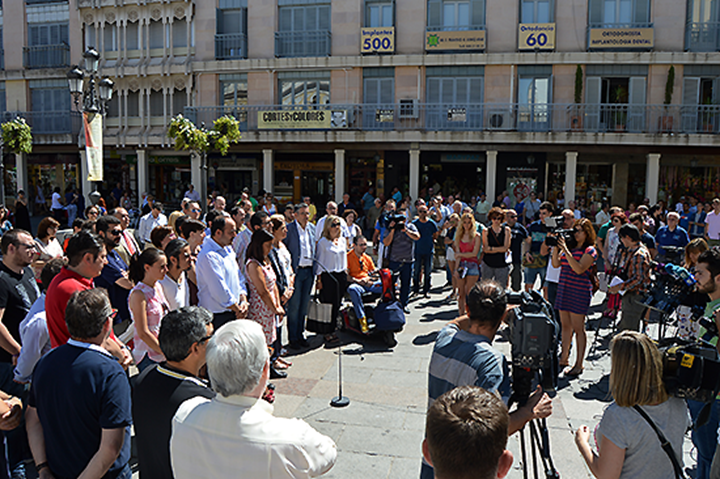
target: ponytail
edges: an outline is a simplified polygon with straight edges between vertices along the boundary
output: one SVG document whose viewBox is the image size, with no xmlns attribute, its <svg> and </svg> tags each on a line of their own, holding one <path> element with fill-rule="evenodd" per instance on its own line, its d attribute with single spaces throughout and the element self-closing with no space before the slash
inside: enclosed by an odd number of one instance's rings
<svg viewBox="0 0 720 479">
<path fill-rule="evenodd" d="M 128 272 L 130 280 L 137 284 L 145 279 L 145 266 L 155 264 L 161 257 L 166 255 L 162 251 L 153 247 L 150 247 L 137 256 L 135 256 L 131 259 Z"/>
</svg>

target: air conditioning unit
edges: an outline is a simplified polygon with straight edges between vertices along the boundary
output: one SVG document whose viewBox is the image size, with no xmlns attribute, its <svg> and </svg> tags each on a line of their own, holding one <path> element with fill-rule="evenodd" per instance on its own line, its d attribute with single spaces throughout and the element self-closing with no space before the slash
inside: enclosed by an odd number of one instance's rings
<svg viewBox="0 0 720 479">
<path fill-rule="evenodd" d="M 511 112 L 507 109 L 489 109 L 488 112 L 488 130 L 510 130 L 513 128 L 512 121 L 512 117 Z"/>
<path fill-rule="evenodd" d="M 418 118 L 418 99 L 399 99 L 399 109 L 398 118 L 403 119 L 411 119 Z"/>
</svg>

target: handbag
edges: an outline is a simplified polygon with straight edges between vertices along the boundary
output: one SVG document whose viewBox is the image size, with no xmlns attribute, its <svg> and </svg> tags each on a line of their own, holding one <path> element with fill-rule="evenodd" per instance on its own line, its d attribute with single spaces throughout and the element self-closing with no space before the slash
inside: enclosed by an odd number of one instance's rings
<svg viewBox="0 0 720 479">
<path fill-rule="evenodd" d="M 311 332 L 319 334 L 327 334 L 332 332 L 336 329 L 334 323 L 335 319 L 332 315 L 333 305 L 330 303 L 320 303 L 317 297 L 313 297 L 309 303 L 308 307 L 308 311 L 306 329 Z"/>
<path fill-rule="evenodd" d="M 639 405 L 632 406 L 648 423 L 656 434 L 661 444 L 662 448 L 671 460 L 675 474 L 677 479 L 686 479 L 684 472 L 670 443 L 648 415 Z"/>
</svg>

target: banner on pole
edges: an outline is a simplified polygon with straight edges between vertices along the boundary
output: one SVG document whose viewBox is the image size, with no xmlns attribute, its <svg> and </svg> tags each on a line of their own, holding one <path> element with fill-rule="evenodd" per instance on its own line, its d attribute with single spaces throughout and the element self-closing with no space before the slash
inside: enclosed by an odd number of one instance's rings
<svg viewBox="0 0 720 479">
<path fill-rule="evenodd" d="M 85 134 L 86 156 L 88 176 L 87 181 L 103 181 L 103 168 L 102 115 L 95 113 L 83 112 L 83 118 L 84 130 Z"/>
</svg>

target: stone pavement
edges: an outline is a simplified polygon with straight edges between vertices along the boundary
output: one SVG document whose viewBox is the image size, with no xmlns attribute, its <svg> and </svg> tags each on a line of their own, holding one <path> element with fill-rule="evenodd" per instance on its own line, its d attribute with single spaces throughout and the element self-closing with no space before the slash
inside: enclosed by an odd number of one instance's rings
<svg viewBox="0 0 720 479">
<path fill-rule="evenodd" d="M 275 415 L 302 418 L 318 430 L 334 439 L 338 448 L 338 459 L 333 469 L 323 477 L 349 479 L 418 479 L 420 470 L 421 452 L 427 402 L 427 371 L 436 333 L 449 321 L 456 317 L 457 305 L 444 302 L 449 290 L 443 289 L 444 275 L 437 272 L 433 274 L 433 288 L 429 299 L 417 299 L 411 302 L 407 324 L 403 332 L 397 335 L 398 345 L 390 350 L 378 340 L 372 340 L 351 332 L 341 332 L 342 352 L 343 395 L 350 399 L 350 406 L 339 409 L 330 407 L 329 402 L 338 392 L 338 349 L 324 349 L 321 337 L 310 335 L 311 348 L 288 358 L 293 362 L 288 378 L 274 381 L 276 388 Z M 602 416 L 603 408 L 609 403 L 608 384 L 610 365 L 608 346 L 611 330 L 607 320 L 603 322 L 599 344 L 592 345 L 600 314 L 603 296 L 600 292 L 594 299 L 588 327 L 588 357 L 582 378 L 570 380 L 561 377 L 553 402 L 554 413 L 547 421 L 554 464 L 562 478 L 583 479 L 592 477 L 574 443 L 574 431 L 582 424 L 595 428 Z M 519 440 L 517 433 L 510 438 L 508 446 L 515 458 L 509 479 L 523 479 Z M 685 465 L 694 467 L 695 461 L 689 436 L 685 442 Z M 496 340 L 494 345 L 510 357 L 509 343 Z M 545 477 L 540 467 L 539 477 Z M 689 477 L 695 477 L 691 468 Z"/>
</svg>

